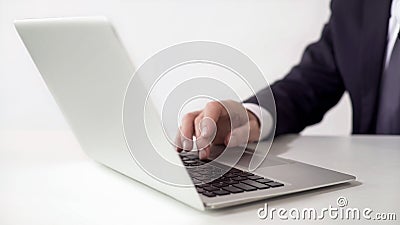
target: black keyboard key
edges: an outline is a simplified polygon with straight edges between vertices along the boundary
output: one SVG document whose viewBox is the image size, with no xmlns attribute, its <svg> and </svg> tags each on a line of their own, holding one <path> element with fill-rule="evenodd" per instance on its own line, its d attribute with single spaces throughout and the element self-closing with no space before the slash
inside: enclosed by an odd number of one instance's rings
<svg viewBox="0 0 400 225">
<path fill-rule="evenodd" d="M 194 160 L 194 159 L 198 159 L 198 156 L 194 154 L 189 154 L 191 155 L 185 155 L 186 158 Z"/>
<path fill-rule="evenodd" d="M 240 173 L 236 173 L 238 177 L 239 176 L 243 177 L 247 178 L 247 177 L 252 175 L 253 174 L 249 174 L 241 172 Z"/>
<path fill-rule="evenodd" d="M 266 189 L 270 187 L 277 187 L 284 186 L 283 184 L 275 181 L 234 168 L 231 168 L 227 173 L 222 175 L 222 171 L 219 167 L 208 165 L 201 167 L 188 168 L 188 171 L 196 185 L 197 191 L 205 196 L 210 197 L 214 197 L 218 195 L 227 195 L 231 193 L 240 193 L 244 191 L 253 191 L 259 189 Z M 199 160 L 197 155 L 185 154 L 180 155 L 186 166 L 195 166 L 204 164 L 204 162 Z M 214 180 L 209 184 L 200 184 L 202 181 L 207 182 L 211 180 Z"/>
<path fill-rule="evenodd" d="M 239 183 L 237 182 L 239 181 L 232 180 L 228 180 L 226 181 L 225 182 L 225 183 L 230 185 L 235 184 Z"/>
<path fill-rule="evenodd" d="M 231 193 L 239 193 L 243 192 L 243 190 L 235 187 L 233 186 L 225 186 L 227 187 L 223 187 L 222 189 L 227 191 Z"/>
<path fill-rule="evenodd" d="M 213 193 L 214 192 L 204 191 L 202 194 L 208 197 L 214 197 L 217 195 Z"/>
<path fill-rule="evenodd" d="M 216 183 L 221 182 L 225 182 L 229 180 L 228 178 L 224 177 L 219 177 L 219 178 L 213 181 L 214 182 Z"/>
<path fill-rule="evenodd" d="M 230 192 L 223 190 L 216 190 L 218 191 L 213 191 L 214 194 L 219 195 L 226 195 L 230 194 Z"/>
<path fill-rule="evenodd" d="M 240 173 L 241 177 L 243 174 L 243 176 L 247 176 L 254 175 L 248 172 L 242 171 Z"/>
<path fill-rule="evenodd" d="M 267 185 L 273 188 L 278 187 L 284 186 L 284 184 L 277 182 L 271 182 L 267 183 Z"/>
<path fill-rule="evenodd" d="M 240 183 L 236 184 L 233 184 L 233 186 L 241 189 L 245 191 L 252 191 L 256 190 L 256 188 L 252 186 L 246 184 Z"/>
<path fill-rule="evenodd" d="M 229 178 L 237 177 L 237 174 L 232 173 L 228 173 L 224 175 L 224 177 Z"/>
<path fill-rule="evenodd" d="M 251 180 L 256 180 L 264 178 L 263 177 L 256 175 L 251 175 L 247 177 L 247 178 Z"/>
<path fill-rule="evenodd" d="M 203 193 L 204 191 L 204 189 L 199 187 L 196 188 L 196 189 L 198 193 Z"/>
<path fill-rule="evenodd" d="M 207 186 L 209 187 L 204 187 L 204 190 L 210 191 L 214 191 L 219 190 L 219 188 L 212 186 Z"/>
<path fill-rule="evenodd" d="M 209 187 L 211 185 L 209 184 L 200 184 L 202 185 L 198 185 L 198 187 L 205 188 L 205 187 Z"/>
<path fill-rule="evenodd" d="M 258 179 L 255 181 L 262 183 L 267 183 L 272 182 L 274 181 L 266 178 L 261 178 L 263 179 Z"/>
<path fill-rule="evenodd" d="M 230 185 L 224 182 L 215 182 L 217 183 L 212 183 L 212 185 L 219 188 L 224 187 Z"/>
<path fill-rule="evenodd" d="M 245 180 L 248 178 L 244 177 L 239 176 L 231 178 L 232 180 L 239 181 Z"/>
<path fill-rule="evenodd" d="M 258 189 L 267 189 L 270 187 L 266 184 L 258 183 L 258 182 L 251 180 L 245 180 L 240 182 L 248 185 L 250 185 L 257 188 Z"/>
</svg>

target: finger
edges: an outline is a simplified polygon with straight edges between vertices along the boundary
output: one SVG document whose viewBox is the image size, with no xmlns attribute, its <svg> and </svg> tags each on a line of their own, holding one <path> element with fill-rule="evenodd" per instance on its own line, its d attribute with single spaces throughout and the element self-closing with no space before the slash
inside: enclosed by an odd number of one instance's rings
<svg viewBox="0 0 400 225">
<path fill-rule="evenodd" d="M 196 112 L 192 112 L 185 115 L 182 120 L 182 125 L 180 130 L 181 136 L 181 146 L 183 150 L 188 151 L 192 150 L 193 146 L 194 123 L 194 121 L 195 117 L 201 112 L 197 111 Z"/>
<path fill-rule="evenodd" d="M 206 120 L 210 120 L 212 119 L 206 118 L 205 119 L 201 113 L 195 120 L 195 125 L 196 143 L 197 149 L 201 150 L 212 144 L 215 138 L 216 132 L 212 133 L 212 135 L 207 137 L 204 137 L 201 133 L 200 128 L 202 123 Z M 216 125 L 213 121 L 211 121 L 212 126 L 209 127 L 213 128 L 211 129 L 216 131 L 217 130 Z"/>
<path fill-rule="evenodd" d="M 194 130 L 196 138 L 199 139 L 201 134 L 201 130 L 200 125 L 201 121 L 203 118 L 203 113 L 201 113 L 195 118 L 194 123 Z"/>
<path fill-rule="evenodd" d="M 200 124 L 201 128 L 201 136 L 205 137 L 209 137 L 216 133 L 216 128 L 215 124 L 217 123 L 222 112 L 224 108 L 223 107 L 219 102 L 215 101 L 207 103 L 207 104 L 203 111 L 203 117 L 208 119 L 203 119 Z"/>
<path fill-rule="evenodd" d="M 210 154 L 211 148 L 212 147 L 208 146 L 207 147 L 199 151 L 199 156 L 200 160 L 204 160 L 209 158 Z"/>
<path fill-rule="evenodd" d="M 197 149 L 201 150 L 204 149 L 210 145 L 212 141 L 211 142 L 208 138 L 200 137 L 196 139 L 196 143 Z"/>
</svg>

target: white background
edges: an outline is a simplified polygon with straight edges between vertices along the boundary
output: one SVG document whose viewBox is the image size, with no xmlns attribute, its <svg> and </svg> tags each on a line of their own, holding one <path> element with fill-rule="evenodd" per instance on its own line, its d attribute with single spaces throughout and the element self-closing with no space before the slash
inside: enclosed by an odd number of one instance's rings
<svg viewBox="0 0 400 225">
<path fill-rule="evenodd" d="M 18 36 L 12 24 L 14 19 L 49 17 L 105 15 L 111 20 L 128 51 L 136 68 L 149 57 L 161 49 L 180 42 L 194 40 L 211 40 L 231 45 L 248 55 L 261 69 L 270 83 L 282 77 L 299 61 L 305 46 L 318 39 L 323 25 L 329 17 L 329 0 L 183 0 L 67 0 L 0 0 L 0 130 L 62 130 L 69 129 L 50 94 L 42 81 L 38 72 Z M 303 133 L 323 135 L 345 135 L 351 132 L 351 111 L 349 98 L 346 94 L 341 103 L 328 113 L 321 124 L 306 129 Z"/>
</svg>

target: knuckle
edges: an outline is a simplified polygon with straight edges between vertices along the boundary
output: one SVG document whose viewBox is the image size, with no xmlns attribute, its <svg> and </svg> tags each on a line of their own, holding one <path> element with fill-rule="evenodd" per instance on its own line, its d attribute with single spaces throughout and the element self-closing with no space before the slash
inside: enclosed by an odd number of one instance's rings
<svg viewBox="0 0 400 225">
<path fill-rule="evenodd" d="M 193 119 L 195 116 L 196 115 L 192 112 L 185 114 L 183 118 L 183 121 L 189 120 L 193 120 Z"/>
<path fill-rule="evenodd" d="M 206 108 L 219 108 L 220 107 L 220 103 L 216 101 L 210 101 L 212 102 L 208 102 L 206 105 Z"/>
</svg>

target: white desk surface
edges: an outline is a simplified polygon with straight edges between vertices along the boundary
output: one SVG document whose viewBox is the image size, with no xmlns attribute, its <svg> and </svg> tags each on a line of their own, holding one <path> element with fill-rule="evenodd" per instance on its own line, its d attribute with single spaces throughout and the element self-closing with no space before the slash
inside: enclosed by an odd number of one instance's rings
<svg viewBox="0 0 400 225">
<path fill-rule="evenodd" d="M 319 209 L 332 205 L 336 207 L 336 199 L 340 196 L 345 196 L 348 200 L 348 207 L 371 208 L 376 212 L 396 212 L 397 221 L 383 221 L 382 224 L 400 224 L 400 137 L 370 136 L 328 137 L 302 136 L 288 136 L 278 139 L 271 152 L 280 156 L 352 174 L 357 176 L 357 182 L 276 198 L 221 210 L 201 212 L 185 205 L 118 173 L 96 163 L 87 157 L 81 150 L 73 135 L 68 131 L 0 131 L 0 225 L 38 224 L 42 225 L 53 224 L 114 224 L 154 224 L 158 223 L 191 225 L 198 224 L 271 224 L 296 221 L 268 220 L 260 220 L 257 216 L 257 210 L 267 202 L 270 207 L 289 209 L 295 207 L 301 208 L 312 207 Z M 344 221 L 328 219 L 320 221 L 297 221 L 302 224 L 319 223 L 340 223 Z M 343 222 L 365 224 L 377 224 L 377 221 L 352 221 Z"/>
</svg>

